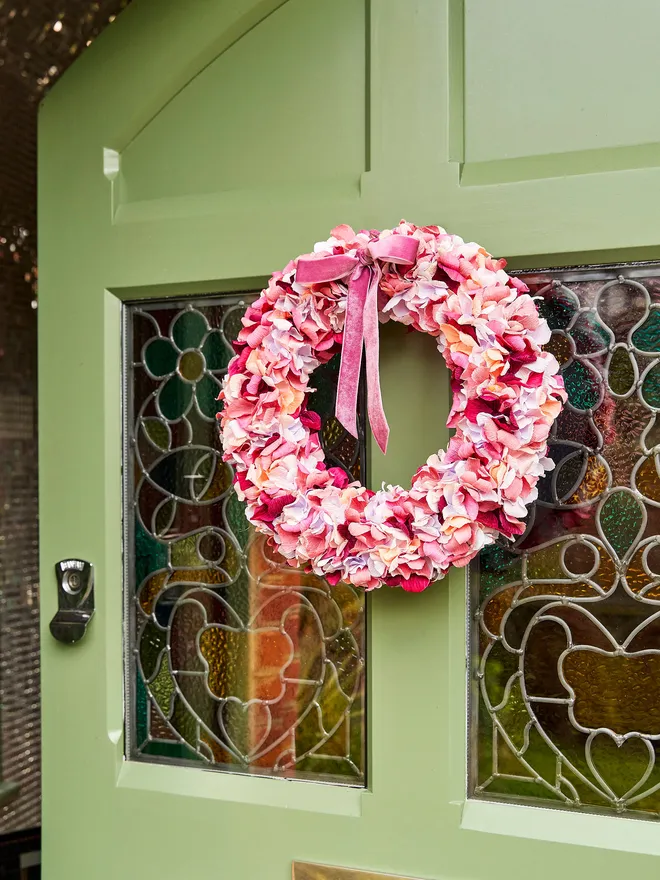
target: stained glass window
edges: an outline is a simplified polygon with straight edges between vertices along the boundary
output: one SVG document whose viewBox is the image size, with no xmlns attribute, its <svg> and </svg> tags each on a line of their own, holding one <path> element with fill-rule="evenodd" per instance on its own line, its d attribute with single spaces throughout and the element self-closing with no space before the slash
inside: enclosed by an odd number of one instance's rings
<svg viewBox="0 0 660 880">
<path fill-rule="evenodd" d="M 472 796 L 604 811 L 644 817 L 660 814 L 660 401 L 660 266 L 540 273 L 524 276 L 553 332 L 549 347 L 559 360 L 570 400 L 554 426 L 549 452 L 557 466 L 540 484 L 539 498 L 528 517 L 526 532 L 513 546 L 501 542 L 484 549 L 471 569 L 471 612 L 472 668 L 470 778 Z"/>
<path fill-rule="evenodd" d="M 130 759 L 175 763 L 191 762 L 219 770 L 321 780 L 360 786 L 364 784 L 365 701 L 364 695 L 365 595 L 343 583 L 331 589 L 323 579 L 289 568 L 251 527 L 232 488 L 232 470 L 223 460 L 216 417 L 221 379 L 227 367 L 248 296 L 238 297 L 207 297 L 194 301 L 136 303 L 125 306 L 125 570 L 127 613 L 127 755 Z M 322 417 L 322 438 L 327 458 L 356 479 L 364 479 L 365 451 L 361 405 L 359 442 L 347 434 L 333 417 L 338 366 L 336 360 L 315 371 L 311 405 Z"/>
</svg>

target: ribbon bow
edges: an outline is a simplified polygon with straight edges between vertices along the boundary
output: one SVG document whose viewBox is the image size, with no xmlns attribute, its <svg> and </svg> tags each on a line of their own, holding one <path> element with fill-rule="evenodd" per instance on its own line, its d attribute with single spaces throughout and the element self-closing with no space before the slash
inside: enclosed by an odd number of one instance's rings
<svg viewBox="0 0 660 880">
<path fill-rule="evenodd" d="M 419 241 L 409 236 L 394 234 L 370 243 L 357 251 L 356 256 L 341 254 L 318 257 L 312 256 L 298 258 L 296 281 L 302 284 L 316 284 L 348 279 L 347 300 L 343 342 L 335 412 L 336 418 L 352 436 L 357 437 L 356 410 L 363 346 L 366 354 L 367 395 L 369 420 L 373 434 L 381 450 L 386 453 L 389 430 L 382 403 L 379 373 L 378 289 L 382 275 L 382 262 L 400 265 L 414 265 Z"/>
</svg>

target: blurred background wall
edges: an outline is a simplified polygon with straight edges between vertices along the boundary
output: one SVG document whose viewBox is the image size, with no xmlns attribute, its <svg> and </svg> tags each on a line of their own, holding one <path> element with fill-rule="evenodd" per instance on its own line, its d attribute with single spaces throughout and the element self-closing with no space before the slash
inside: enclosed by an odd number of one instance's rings
<svg viewBox="0 0 660 880">
<path fill-rule="evenodd" d="M 36 146 L 38 106 L 42 97 L 67 68 L 116 17 L 129 0 L 99 0 L 95 2 L 32 0 L 20 3 L 0 0 L 0 768 L 0 779 L 13 781 L 20 785 L 18 796 L 0 809 L 0 878 L 34 876 L 24 872 L 15 874 L 9 853 L 16 848 L 35 846 L 40 822 L 40 738 L 37 430 L 37 373 L 38 255 L 36 249 Z"/>
</svg>

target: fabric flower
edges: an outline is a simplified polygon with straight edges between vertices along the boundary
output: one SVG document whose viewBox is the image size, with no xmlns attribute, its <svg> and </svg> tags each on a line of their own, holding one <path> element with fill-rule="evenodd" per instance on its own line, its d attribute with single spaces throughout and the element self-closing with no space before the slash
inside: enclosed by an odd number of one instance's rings
<svg viewBox="0 0 660 880">
<path fill-rule="evenodd" d="M 413 477 L 410 491 L 393 485 L 374 492 L 348 480 L 343 472 L 326 466 L 318 434 L 321 419 L 307 407 L 314 369 L 334 356 L 342 345 L 347 293 L 346 278 L 319 284 L 302 284 L 296 280 L 296 260 L 274 275 L 258 300 L 247 309 L 220 396 L 225 405 L 220 416 L 225 460 L 234 466 L 237 495 L 247 503 L 247 516 L 258 530 L 270 536 L 284 558 L 336 584 L 341 579 L 368 590 L 385 585 L 418 592 L 445 575 L 451 566 L 465 566 L 482 548 L 502 535 L 511 539 L 522 532 L 526 506 L 536 499 L 538 479 L 555 465 L 546 455 L 548 433 L 566 398 L 556 359 L 542 348 L 551 334 L 523 283 L 505 273 L 505 260 L 496 260 L 476 243 L 467 243 L 437 226 L 417 227 L 403 221 L 392 230 L 355 232 L 347 225 L 336 227 L 327 241 L 316 243 L 311 260 L 343 254 L 358 259 L 368 244 L 397 234 L 415 238 L 418 253 L 414 266 L 382 263 L 379 290 L 380 320 L 393 320 L 434 336 L 450 372 L 454 399 L 447 424 L 456 430 L 447 448 L 431 456 Z M 161 395 L 186 402 L 181 382 L 202 383 L 208 373 L 181 368 L 190 346 L 201 343 L 205 371 L 217 369 L 206 350 L 212 332 L 192 309 L 167 352 L 160 338 L 154 356 L 163 366 Z"/>
</svg>

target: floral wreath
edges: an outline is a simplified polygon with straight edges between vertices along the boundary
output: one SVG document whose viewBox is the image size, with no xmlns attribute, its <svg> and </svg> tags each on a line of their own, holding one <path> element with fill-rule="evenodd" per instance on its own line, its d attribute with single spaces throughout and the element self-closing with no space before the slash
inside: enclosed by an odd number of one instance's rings
<svg viewBox="0 0 660 880">
<path fill-rule="evenodd" d="M 524 283 L 504 272 L 505 260 L 495 260 L 484 249 L 436 226 L 417 227 L 403 221 L 394 230 L 354 232 L 348 225 L 334 228 L 330 238 L 274 274 L 258 299 L 247 308 L 220 396 L 225 405 L 220 417 L 225 460 L 234 466 L 237 496 L 247 502 L 247 517 L 290 564 L 318 574 L 333 585 L 342 580 L 369 590 L 385 585 L 418 592 L 445 575 L 450 566 L 465 566 L 485 544 L 523 534 L 526 506 L 537 497 L 537 480 L 555 465 L 546 455 L 548 433 L 566 398 L 555 357 L 541 348 L 551 335 Z M 308 408 L 312 371 L 341 351 L 336 416 L 346 429 L 357 437 L 355 413 L 363 347 L 365 351 L 369 420 L 377 443 L 386 451 L 388 428 L 381 402 L 378 372 L 378 321 L 395 320 L 434 337 L 451 372 L 453 403 L 447 424 L 456 430 L 446 449 L 432 455 L 413 477 L 410 489 L 388 485 L 375 492 L 349 479 L 341 468 L 326 466 L 319 436 L 320 416 Z"/>
</svg>

